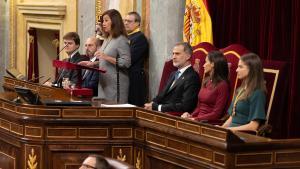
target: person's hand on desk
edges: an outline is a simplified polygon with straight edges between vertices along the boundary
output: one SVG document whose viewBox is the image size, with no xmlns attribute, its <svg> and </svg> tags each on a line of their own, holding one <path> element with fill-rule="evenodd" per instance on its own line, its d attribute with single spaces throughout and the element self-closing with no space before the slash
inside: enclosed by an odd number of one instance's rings
<svg viewBox="0 0 300 169">
<path fill-rule="evenodd" d="M 64 84 L 63 89 L 68 90 L 66 89 L 71 89 L 70 85 L 65 85 Z"/>
<path fill-rule="evenodd" d="M 145 109 L 152 110 L 152 106 L 153 102 L 149 102 L 151 103 L 145 103 L 144 106 Z"/>
<path fill-rule="evenodd" d="M 190 118 L 192 116 L 187 112 L 184 113 L 180 116 L 183 118 Z"/>
</svg>

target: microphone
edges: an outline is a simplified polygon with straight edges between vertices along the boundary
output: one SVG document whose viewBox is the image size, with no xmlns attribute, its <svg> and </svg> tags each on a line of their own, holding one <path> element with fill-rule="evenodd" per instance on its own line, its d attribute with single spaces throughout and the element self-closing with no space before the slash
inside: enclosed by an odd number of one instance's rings
<svg viewBox="0 0 300 169">
<path fill-rule="evenodd" d="M 43 75 L 38 77 L 32 78 L 29 80 L 28 81 L 28 82 L 32 82 L 36 80 L 44 77 Z"/>
<path fill-rule="evenodd" d="M 50 77 L 46 79 L 42 84 L 43 84 L 50 80 L 52 78 Z"/>
<path fill-rule="evenodd" d="M 62 70 L 59 75 L 57 79 L 56 79 L 54 84 L 52 85 L 55 87 L 61 87 L 61 82 L 60 82 L 65 73 L 64 74 L 65 70 L 66 69 L 62 69 Z"/>
<path fill-rule="evenodd" d="M 14 68 L 7 68 L 6 71 L 8 74 L 14 78 L 21 80 L 26 81 L 27 78 L 16 69 Z"/>
<path fill-rule="evenodd" d="M 68 46 L 68 43 L 58 52 L 57 57 L 58 58 L 60 53 Z"/>
<path fill-rule="evenodd" d="M 54 82 L 53 86 L 58 87 L 60 87 L 59 82 L 60 84 L 59 80 L 60 81 L 63 75 L 65 70 L 63 68 L 59 75 L 57 79 L 55 79 L 55 84 Z M 59 54 L 68 46 L 68 42 L 58 53 L 57 56 L 57 60 L 59 58 Z"/>
</svg>

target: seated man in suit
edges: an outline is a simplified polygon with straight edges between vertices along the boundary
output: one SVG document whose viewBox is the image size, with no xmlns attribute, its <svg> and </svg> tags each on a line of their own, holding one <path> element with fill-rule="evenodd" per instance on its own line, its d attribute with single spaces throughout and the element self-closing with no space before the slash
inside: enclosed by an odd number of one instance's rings
<svg viewBox="0 0 300 169">
<path fill-rule="evenodd" d="M 169 78 L 167 83 L 162 92 L 157 95 L 151 102 L 144 105 L 146 109 L 152 110 L 156 110 L 164 112 L 190 112 L 194 109 L 197 104 L 197 96 L 201 85 L 200 82 L 199 75 L 194 70 L 191 65 L 192 47 L 188 43 L 185 42 L 181 43 L 177 43 L 173 49 L 173 54 L 172 58 L 174 66 L 178 68 L 178 70 L 172 73 Z"/>
<path fill-rule="evenodd" d="M 85 43 L 85 50 L 86 56 L 91 60 L 87 61 L 82 61 L 77 64 L 89 66 L 88 65 L 88 64 L 92 64 L 98 61 L 96 56 L 94 55 L 97 50 L 98 49 L 100 48 L 101 44 L 100 40 L 95 37 L 91 37 L 87 39 Z M 82 83 L 82 87 L 84 88 L 88 88 L 93 89 L 93 96 L 97 96 L 98 94 L 98 89 L 99 73 L 96 71 L 85 70 L 82 77 L 83 82 Z"/>
<path fill-rule="evenodd" d="M 75 32 L 69 32 L 63 36 L 64 45 L 65 45 L 64 49 L 68 56 L 68 58 L 64 60 L 72 63 L 77 63 L 84 60 L 88 60 L 88 58 L 84 56 L 81 56 L 78 50 L 80 45 L 80 40 L 79 35 Z M 49 86 L 53 86 L 52 85 L 56 86 L 61 87 L 62 80 L 67 77 L 71 84 L 77 84 L 78 78 L 77 80 L 78 72 L 77 70 L 72 70 L 62 69 L 59 74 L 55 81 L 51 83 L 52 82 L 47 82 L 43 85 Z"/>
<path fill-rule="evenodd" d="M 78 169 L 109 169 L 110 167 L 106 159 L 103 157 L 99 155 L 89 155 L 83 162 L 80 168 Z"/>
</svg>

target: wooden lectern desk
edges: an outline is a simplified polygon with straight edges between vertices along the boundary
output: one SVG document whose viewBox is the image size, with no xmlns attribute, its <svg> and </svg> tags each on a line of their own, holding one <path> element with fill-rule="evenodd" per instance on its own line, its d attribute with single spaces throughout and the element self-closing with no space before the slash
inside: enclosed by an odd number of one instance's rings
<svg viewBox="0 0 300 169">
<path fill-rule="evenodd" d="M 85 157 L 94 153 L 122 160 L 133 165 L 138 169 L 179 169 L 190 168 L 194 169 L 207 168 L 225 168 L 229 169 L 238 168 L 300 168 L 300 139 L 288 140 L 274 140 L 251 135 L 239 132 L 234 132 L 219 127 L 187 120 L 157 112 L 134 107 L 112 108 L 104 107 L 98 102 L 94 102 L 92 107 L 52 107 L 41 105 L 14 104 L 12 101 L 16 94 L 8 90 L 14 86 L 25 86 L 39 93 L 41 96 L 55 99 L 60 98 L 68 99 L 67 94 L 62 90 L 38 85 L 5 77 L 4 86 L 7 91 L 0 94 L 0 169 L 78 169 Z"/>
</svg>

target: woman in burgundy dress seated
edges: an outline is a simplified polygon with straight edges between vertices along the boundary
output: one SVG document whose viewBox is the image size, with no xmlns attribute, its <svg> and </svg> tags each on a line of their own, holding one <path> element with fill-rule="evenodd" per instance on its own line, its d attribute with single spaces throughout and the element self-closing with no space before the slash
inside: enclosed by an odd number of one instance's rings
<svg viewBox="0 0 300 169">
<path fill-rule="evenodd" d="M 228 71 L 229 73 L 227 61 L 223 54 L 219 51 L 211 51 L 207 56 L 205 60 L 205 64 L 203 65 L 204 69 L 204 80 L 202 86 L 198 95 L 198 103 L 195 109 L 191 115 L 187 111 L 180 117 L 199 121 L 206 120 L 210 120 L 219 119 L 223 114 L 224 110 L 226 107 L 230 92 L 229 91 L 230 89 L 228 79 Z"/>
</svg>

